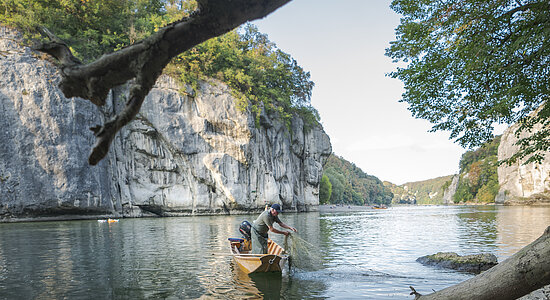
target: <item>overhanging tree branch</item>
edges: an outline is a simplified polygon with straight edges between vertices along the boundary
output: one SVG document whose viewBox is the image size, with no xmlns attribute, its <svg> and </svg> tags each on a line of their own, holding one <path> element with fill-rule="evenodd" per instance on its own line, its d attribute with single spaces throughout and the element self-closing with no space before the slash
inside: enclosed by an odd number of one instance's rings
<svg viewBox="0 0 550 300">
<path fill-rule="evenodd" d="M 130 92 L 130 98 L 124 110 L 112 120 L 92 128 L 97 138 L 96 143 L 89 157 L 89 163 L 94 166 L 107 154 L 111 141 L 119 130 L 133 119 L 140 109 L 143 101 L 166 66 L 173 57 L 209 39 L 223 34 L 246 22 L 264 17 L 292 0 L 198 0 L 199 9 L 189 17 L 168 25 L 149 37 L 137 43 L 113 53 L 105 55 L 93 62 L 84 65 L 73 56 L 68 46 L 48 31 L 43 29 L 42 33 L 49 38 L 50 42 L 39 45 L 35 48 L 54 57 L 61 63 L 62 79 L 59 86 L 66 97 L 80 97 L 89 100 L 96 105 L 101 106 L 105 104 L 105 100 L 110 90 L 135 78 L 135 83 Z"/>
</svg>

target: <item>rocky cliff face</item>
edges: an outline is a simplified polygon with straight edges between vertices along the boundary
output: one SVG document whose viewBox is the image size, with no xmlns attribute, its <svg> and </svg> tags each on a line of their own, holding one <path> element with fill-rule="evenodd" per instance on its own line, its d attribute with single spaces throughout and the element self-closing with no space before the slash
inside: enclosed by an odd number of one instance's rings
<svg viewBox="0 0 550 300">
<path fill-rule="evenodd" d="M 522 163 L 526 160 L 521 160 L 510 166 L 503 164 L 498 167 L 498 174 L 500 189 L 495 201 L 496 203 L 505 204 L 550 204 L 550 153 L 548 153 L 541 164 L 536 164 L 532 163 L 525 165 Z M 514 135 L 519 125 L 515 124 L 509 128 L 503 133 L 498 150 L 498 161 L 510 158 L 519 148 L 514 144 L 521 138 L 526 137 L 527 133 L 522 133 L 519 138 Z M 534 128 L 535 131 L 541 129 L 540 126 Z"/>
<path fill-rule="evenodd" d="M 285 209 L 301 211 L 315 209 L 318 204 L 318 189 L 324 161 L 332 151 L 329 138 L 320 127 L 305 130 L 302 119 L 294 117 L 289 129 L 273 115 L 262 113 L 260 120 L 261 126 L 256 129 L 253 115 L 236 109 L 230 92 L 224 84 L 217 82 L 202 84 L 199 93 L 193 97 L 182 95 L 180 85 L 168 77 L 162 77 L 147 98 L 137 119 L 119 133 L 112 145 L 108 157 L 94 167 L 87 165 L 87 156 L 94 141 L 93 134 L 88 128 L 102 123 L 122 108 L 126 93 L 124 86 L 111 93 L 106 106 L 99 109 L 87 101 L 80 99 L 66 99 L 57 87 L 59 75 L 51 63 L 41 59 L 29 49 L 19 45 L 17 34 L 4 28 L 0 28 L 0 162 L 0 219 L 5 220 L 24 217 L 103 215 L 117 216 L 209 214 L 248 211 L 262 209 L 266 203 L 281 203 Z"/>
</svg>

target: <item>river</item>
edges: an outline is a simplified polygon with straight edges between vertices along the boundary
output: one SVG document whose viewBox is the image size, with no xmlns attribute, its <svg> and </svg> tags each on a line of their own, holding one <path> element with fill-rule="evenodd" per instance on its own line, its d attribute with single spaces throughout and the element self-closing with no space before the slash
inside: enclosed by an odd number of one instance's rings
<svg viewBox="0 0 550 300">
<path fill-rule="evenodd" d="M 323 213 L 282 213 L 281 220 L 297 228 L 301 238 L 313 245 L 309 250 L 320 260 L 293 269 L 288 276 L 269 274 L 247 276 L 234 267 L 228 252 L 227 237 L 238 237 L 238 224 L 245 219 L 252 221 L 256 215 L 206 216 L 197 217 L 122 219 L 116 223 L 100 223 L 96 221 L 81 221 L 14 223 L 0 224 L 0 299 L 258 299 L 413 299 L 408 288 L 411 284 L 421 293 L 428 293 L 470 278 L 469 274 L 423 266 L 415 261 L 417 257 L 442 251 L 452 251 L 462 255 L 486 252 L 493 253 L 502 261 L 541 235 L 550 222 L 550 207 L 456 206 L 410 206 L 376 210 Z M 277 235 L 273 238 L 282 245 L 282 237 Z M 308 257 L 298 257 L 301 261 L 306 262 Z"/>
</svg>

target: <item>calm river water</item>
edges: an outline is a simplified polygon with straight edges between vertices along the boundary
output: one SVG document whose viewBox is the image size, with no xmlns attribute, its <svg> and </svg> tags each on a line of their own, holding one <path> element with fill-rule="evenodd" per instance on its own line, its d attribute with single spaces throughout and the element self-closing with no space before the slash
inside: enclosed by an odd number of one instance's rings
<svg viewBox="0 0 550 300">
<path fill-rule="evenodd" d="M 238 237 L 238 225 L 243 219 L 253 220 L 256 216 L 217 216 L 170 218 L 124 219 L 112 224 L 86 221 L 0 224 L 0 299 L 261 299 L 411 299 L 409 285 L 413 286 L 421 293 L 428 293 L 470 278 L 467 274 L 424 266 L 415 261 L 417 257 L 442 251 L 453 251 L 463 255 L 484 252 L 494 253 L 501 261 L 541 235 L 550 222 L 550 207 L 447 207 L 427 206 L 422 207 L 401 207 L 357 212 L 281 214 L 283 221 L 297 228 L 300 236 L 314 246 L 310 251 L 321 260 L 316 267 L 295 268 L 288 276 L 265 274 L 251 277 L 234 268 L 228 255 L 227 236 Z M 274 236 L 275 240 L 282 244 L 281 236 Z"/>
</svg>

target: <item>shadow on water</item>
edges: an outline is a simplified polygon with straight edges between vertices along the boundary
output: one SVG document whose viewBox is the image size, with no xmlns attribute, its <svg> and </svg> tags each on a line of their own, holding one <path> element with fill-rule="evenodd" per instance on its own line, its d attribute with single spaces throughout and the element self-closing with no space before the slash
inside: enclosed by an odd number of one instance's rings
<svg viewBox="0 0 550 300">
<path fill-rule="evenodd" d="M 264 273 L 248 274 L 244 272 L 232 263 L 232 274 L 236 292 L 234 296 L 238 296 L 239 298 L 250 299 L 281 299 L 281 290 L 283 279 L 282 274 L 276 272 Z"/>
<path fill-rule="evenodd" d="M 260 292 L 264 299 L 281 299 L 281 290 L 283 282 L 283 276 L 279 273 L 259 273 L 257 274 L 250 274 L 249 276 L 252 281 L 256 287 Z"/>
</svg>

